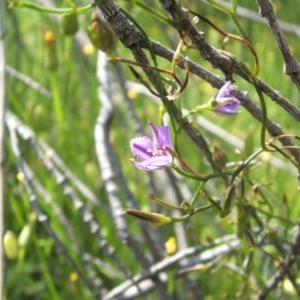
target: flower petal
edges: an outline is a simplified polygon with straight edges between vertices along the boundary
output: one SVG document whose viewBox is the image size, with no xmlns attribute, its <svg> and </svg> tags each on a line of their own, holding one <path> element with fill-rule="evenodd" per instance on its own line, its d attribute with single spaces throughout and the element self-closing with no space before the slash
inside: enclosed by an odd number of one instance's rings
<svg viewBox="0 0 300 300">
<path fill-rule="evenodd" d="M 230 102 L 218 105 L 217 104 L 214 108 L 213 106 L 213 111 L 217 113 L 222 116 L 234 115 L 238 113 L 237 107 L 239 106 L 241 102 L 237 99 L 233 97 L 232 96 L 232 101 Z M 220 101 L 223 99 L 219 99 Z"/>
<path fill-rule="evenodd" d="M 133 161 L 133 164 L 139 169 L 146 171 L 150 171 L 162 169 L 171 165 L 172 163 L 172 157 L 167 155 L 165 156 L 154 156 L 146 160 L 140 161 Z"/>
<path fill-rule="evenodd" d="M 130 142 L 130 147 L 133 154 L 135 156 L 141 160 L 144 160 L 149 158 L 152 157 L 153 142 L 152 141 L 150 138 L 143 136 L 139 137 L 137 137 L 132 139 Z"/>
<path fill-rule="evenodd" d="M 223 98 L 228 96 L 233 87 L 232 83 L 229 81 L 227 81 L 220 90 L 216 98 Z"/>
<path fill-rule="evenodd" d="M 172 148 L 172 142 L 169 129 L 167 126 L 160 126 L 158 129 L 158 141 L 162 148 L 169 147 L 167 148 Z"/>
<path fill-rule="evenodd" d="M 173 155 L 165 148 L 172 148 L 172 143 L 170 133 L 168 127 L 164 126 L 156 127 L 153 123 L 149 122 L 149 126 L 152 134 L 152 139 L 144 136 L 135 138 L 130 141 L 131 150 L 136 159 L 137 160 L 132 160 L 133 164 L 138 168 L 147 171 L 151 171 L 161 169 L 167 167 L 171 165 L 173 161 Z"/>
<path fill-rule="evenodd" d="M 159 132 L 157 127 L 151 122 L 149 122 L 149 126 L 152 134 L 152 136 L 154 147 L 160 147 L 159 138 Z"/>
</svg>

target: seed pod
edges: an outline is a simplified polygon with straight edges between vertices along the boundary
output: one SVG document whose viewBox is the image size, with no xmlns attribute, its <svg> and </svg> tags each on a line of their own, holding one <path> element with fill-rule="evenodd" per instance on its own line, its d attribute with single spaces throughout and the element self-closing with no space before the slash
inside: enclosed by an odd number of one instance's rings
<svg viewBox="0 0 300 300">
<path fill-rule="evenodd" d="M 79 27 L 78 22 L 77 14 L 66 14 L 65 16 L 64 14 L 61 20 L 61 24 L 63 32 L 66 35 L 73 35 L 77 32 Z"/>
<path fill-rule="evenodd" d="M 117 39 L 116 35 L 114 31 L 111 27 L 108 22 L 107 22 L 102 18 L 100 18 L 95 11 L 92 15 L 92 17 L 91 22 L 88 28 L 88 34 L 93 45 L 97 48 L 106 53 L 114 50 L 116 46 Z"/>
<path fill-rule="evenodd" d="M 226 165 L 226 164 L 228 161 L 228 159 L 226 155 L 221 149 L 216 146 L 214 146 L 213 155 L 213 160 L 215 164 L 219 169 L 223 170 Z"/>
<path fill-rule="evenodd" d="M 221 201 L 220 206 L 222 210 L 220 213 L 220 217 L 223 218 L 227 216 L 230 213 L 233 206 L 234 201 L 236 194 L 236 189 L 235 185 L 230 185 L 227 189 L 226 193 L 222 200 Z"/>
<path fill-rule="evenodd" d="M 135 217 L 149 222 L 155 225 L 159 225 L 168 224 L 172 223 L 172 219 L 162 214 L 149 212 L 142 211 L 134 209 L 127 209 L 126 208 L 125 213 L 131 215 Z"/>
</svg>

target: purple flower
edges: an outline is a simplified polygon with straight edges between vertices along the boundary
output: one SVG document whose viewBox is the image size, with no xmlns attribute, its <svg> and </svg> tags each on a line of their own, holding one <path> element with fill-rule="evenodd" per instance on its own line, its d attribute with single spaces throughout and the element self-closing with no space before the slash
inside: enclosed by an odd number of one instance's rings
<svg viewBox="0 0 300 300">
<path fill-rule="evenodd" d="M 172 149 L 172 143 L 168 126 L 161 126 L 157 128 L 152 122 L 148 123 L 152 133 L 152 139 L 148 137 L 143 136 L 134 138 L 130 141 L 131 150 L 136 159 L 132 160 L 136 168 L 146 171 L 150 171 L 157 170 L 167 167 L 171 166 L 173 160 L 173 156 L 168 149 Z"/>
<path fill-rule="evenodd" d="M 222 116 L 234 115 L 238 113 L 237 107 L 239 106 L 241 102 L 235 97 L 231 95 L 231 91 L 233 87 L 233 86 L 230 81 L 227 81 L 224 85 L 220 90 L 216 97 L 211 101 L 212 108 L 211 109 L 218 114 Z"/>
</svg>

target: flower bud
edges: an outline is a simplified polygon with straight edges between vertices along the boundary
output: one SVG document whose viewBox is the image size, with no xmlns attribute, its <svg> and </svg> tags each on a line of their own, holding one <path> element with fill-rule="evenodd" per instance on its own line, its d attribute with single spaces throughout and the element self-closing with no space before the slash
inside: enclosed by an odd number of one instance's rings
<svg viewBox="0 0 300 300">
<path fill-rule="evenodd" d="M 45 34 L 44 39 L 46 46 L 47 57 L 47 61 L 46 65 L 49 70 L 53 70 L 57 69 L 58 65 L 57 51 L 56 46 L 55 36 L 53 31 L 47 31 Z"/>
<path fill-rule="evenodd" d="M 26 247 L 29 241 L 34 227 L 37 221 L 37 213 L 35 212 L 31 212 L 30 214 L 28 223 L 24 225 L 18 237 L 18 244 L 20 248 L 22 248 Z"/>
<path fill-rule="evenodd" d="M 227 81 L 224 85 L 220 90 L 216 97 L 210 101 L 211 110 L 222 116 L 229 116 L 237 114 L 238 112 L 237 108 L 241 103 L 236 97 L 231 94 L 233 87 L 233 86 L 230 81 Z"/>
<path fill-rule="evenodd" d="M 32 230 L 32 226 L 29 225 L 31 224 L 25 224 L 20 233 L 18 237 L 18 243 L 19 247 L 23 248 L 24 247 L 27 245 L 31 235 Z"/>
<path fill-rule="evenodd" d="M 34 225 L 36 224 L 38 217 L 36 212 L 31 212 L 29 218 L 29 224 L 33 226 Z"/>
<path fill-rule="evenodd" d="M 107 22 L 102 18 L 100 18 L 95 11 L 92 15 L 92 17 L 91 22 L 88 28 L 88 34 L 93 45 L 97 48 L 104 52 L 109 52 L 114 50 L 115 49 L 117 40 L 116 35 L 114 31 L 111 27 L 108 22 Z"/>
<path fill-rule="evenodd" d="M 4 235 L 3 241 L 4 249 L 6 255 L 8 259 L 13 260 L 17 258 L 18 256 L 18 246 L 17 239 L 14 233 L 10 231 L 7 231 Z"/>
<path fill-rule="evenodd" d="M 77 32 L 79 27 L 78 22 L 77 14 L 76 14 L 72 13 L 74 14 L 69 14 L 63 15 L 63 16 L 61 20 L 61 24 L 63 32 L 66 35 L 73 35 Z"/>
<path fill-rule="evenodd" d="M 228 161 L 228 159 L 226 155 L 221 149 L 216 146 L 215 145 L 213 152 L 213 160 L 215 164 L 220 170 L 224 169 L 225 166 Z"/>
<path fill-rule="evenodd" d="M 155 225 L 160 225 L 173 223 L 172 218 L 166 216 L 162 214 L 149 212 L 142 211 L 134 209 L 127 209 L 126 208 L 125 213 L 135 217 L 149 222 Z"/>
<path fill-rule="evenodd" d="M 192 208 L 190 203 L 186 201 L 183 201 L 180 205 L 181 208 L 185 211 L 190 211 Z"/>
</svg>

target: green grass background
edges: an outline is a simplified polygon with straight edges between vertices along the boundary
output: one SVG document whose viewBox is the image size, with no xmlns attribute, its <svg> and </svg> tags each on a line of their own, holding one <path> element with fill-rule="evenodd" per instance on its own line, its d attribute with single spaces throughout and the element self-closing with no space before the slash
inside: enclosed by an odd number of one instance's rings
<svg viewBox="0 0 300 300">
<path fill-rule="evenodd" d="M 7 91 L 8 109 L 18 116 L 35 133 L 36 137 L 48 143 L 75 174 L 108 206 L 95 151 L 94 136 L 94 126 L 100 107 L 97 92 L 96 66 L 97 54 L 84 55 L 82 49 L 69 37 L 63 35 L 60 24 L 51 15 L 26 9 L 5 10 L 6 25 L 7 65 L 32 78 L 51 92 L 57 91 L 64 121 L 59 123 L 58 113 L 52 100 L 12 76 L 7 75 Z M 73 270 L 56 248 L 51 236 L 37 223 L 26 247 L 16 260 L 7 260 L 6 271 L 6 299 L 93 299 L 80 279 L 72 279 Z M 57 186 L 51 175 L 40 162 L 25 141 L 20 145 L 24 157 L 51 197 L 51 201 L 63 210 L 76 237 L 76 248 L 65 229 L 55 217 L 53 205 L 49 205 L 40 200 L 53 228 L 65 244 L 69 252 L 82 269 L 86 268 L 79 255 L 86 251 L 108 263 L 87 225 L 83 224 L 77 211 Z M 284 63 L 268 26 L 239 18 L 257 51 L 261 69 L 258 76 L 297 106 L 300 98 L 296 88 L 282 71 Z M 272 166 L 266 161 L 251 172 L 251 179 L 259 184 L 268 186 L 274 214 L 279 214 L 295 222 L 299 216 L 300 208 L 296 177 Z M 129 161 L 130 157 L 129 140 L 136 135 L 123 102 L 116 101 L 111 134 L 111 140 L 130 188 L 144 207 L 149 207 L 144 173 L 134 169 Z M 28 196 L 22 184 L 16 178 L 18 172 L 15 158 L 11 150 L 9 135 L 6 141 L 7 156 L 6 173 L 6 184 L 7 188 L 5 226 L 17 236 L 29 221 L 31 211 Z M 213 136 L 209 136 L 210 143 L 226 150 L 229 160 L 237 161 L 244 158 L 259 147 L 259 123 L 251 118 L 242 107 L 241 114 L 232 118 L 220 118 L 208 112 L 203 116 L 245 141 L 247 146 L 243 153 L 237 154 L 232 146 Z M 218 299 L 226 293 L 230 300 L 244 283 L 243 278 L 238 278 L 228 271 L 226 275 L 216 269 L 214 273 L 203 270 L 192 275 L 206 299 Z M 209 238 L 215 238 L 223 234 L 237 231 L 232 218 L 222 220 L 214 213 L 197 216 L 186 223 L 191 229 L 188 239 L 191 245 L 204 242 Z M 150 37 L 174 49 L 179 40 L 176 32 L 130 1 L 115 1 L 134 16 Z M 126 262 L 133 274 L 140 269 L 129 250 L 121 244 L 108 214 L 99 208 L 93 208 L 94 217 L 101 225 L 101 233 L 117 248 L 119 257 Z M 209 99 L 217 92 L 201 79 L 191 76 L 190 83 L 182 95 L 182 105 L 189 109 Z M 205 16 L 226 31 L 239 34 L 229 17 L 201 1 L 181 1 L 185 5 Z M 133 101 L 136 112 L 145 126 L 148 120 L 158 123 L 158 106 L 139 93 Z M 266 98 L 269 116 L 288 133 L 297 134 L 299 125 L 273 102 Z M 296 1 L 281 1 L 274 1 L 277 16 L 284 21 L 299 24 L 300 7 Z M 58 67 L 52 74 L 47 68 L 47 50 L 43 39 L 47 29 L 54 32 L 56 40 Z M 195 152 L 194 146 L 184 147 L 188 139 L 181 137 L 182 152 L 189 162 L 205 173 L 207 166 Z M 231 40 L 226 49 L 253 67 L 253 60 L 246 48 Z M 204 31 L 208 41 L 217 48 L 221 48 L 222 37 L 205 24 L 198 22 L 199 29 Z M 108 274 L 109 267 L 94 270 L 109 288 L 121 282 L 117 274 Z M 285 34 L 296 60 L 300 61 L 299 37 Z M 216 73 L 221 74 L 202 59 L 195 50 L 188 50 L 186 54 L 199 64 Z M 259 103 L 253 87 L 236 77 L 237 87 L 248 92 Z M 80 28 L 86 30 L 90 20 L 90 12 L 79 16 Z M 257 11 L 256 1 L 246 0 L 237 3 Z M 131 58 L 119 41 L 117 51 L 119 56 Z M 166 237 L 175 234 L 172 226 L 160 227 Z M 128 219 L 131 231 L 140 234 L 134 219 Z M 122 65 L 127 80 L 135 81 L 127 67 Z M 248 200 L 256 201 L 254 191 L 247 187 Z M 148 1 L 151 5 L 162 12 L 157 2 Z M 233 259 L 242 262 L 244 257 L 241 253 Z M 162 66 L 170 68 L 169 62 L 161 61 Z M 263 279 L 273 274 L 262 274 Z M 58 8 L 61 1 L 56 1 Z"/>
</svg>

